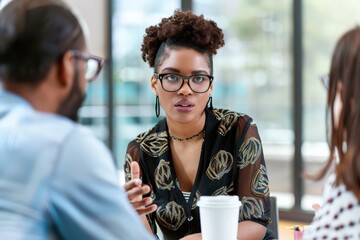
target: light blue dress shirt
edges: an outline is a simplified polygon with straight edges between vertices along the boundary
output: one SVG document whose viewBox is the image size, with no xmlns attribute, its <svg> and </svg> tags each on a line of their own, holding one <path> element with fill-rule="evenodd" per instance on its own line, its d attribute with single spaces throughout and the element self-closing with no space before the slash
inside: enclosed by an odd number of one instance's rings
<svg viewBox="0 0 360 240">
<path fill-rule="evenodd" d="M 115 165 L 109 151 L 90 131 L 78 124 L 58 115 L 43 113 L 34 110 L 28 102 L 16 95 L 0 89 L 0 239 L 12 240 L 17 239 L 72 239 L 77 240 L 100 239 L 109 240 L 113 239 L 136 240 L 154 239 L 145 229 L 139 217 L 128 202 L 124 191 L 119 184 Z"/>
</svg>

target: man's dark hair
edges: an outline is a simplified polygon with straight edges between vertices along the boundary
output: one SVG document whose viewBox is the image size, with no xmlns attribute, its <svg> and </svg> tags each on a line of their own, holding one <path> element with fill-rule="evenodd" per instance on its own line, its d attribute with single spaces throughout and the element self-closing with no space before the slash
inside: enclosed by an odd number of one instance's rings
<svg viewBox="0 0 360 240">
<path fill-rule="evenodd" d="M 4 81 L 37 84 L 47 75 L 52 65 L 58 61 L 61 56 L 67 51 L 71 49 L 82 49 L 85 45 L 85 41 L 83 31 L 77 18 L 69 7 L 60 0 L 11 0 L 0 12 L 0 79 Z"/>
</svg>

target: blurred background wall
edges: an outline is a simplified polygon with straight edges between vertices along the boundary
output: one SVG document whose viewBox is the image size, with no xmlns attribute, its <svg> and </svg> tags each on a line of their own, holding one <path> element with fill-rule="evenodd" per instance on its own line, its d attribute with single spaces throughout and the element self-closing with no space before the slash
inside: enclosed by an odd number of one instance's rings
<svg viewBox="0 0 360 240">
<path fill-rule="evenodd" d="M 68 2 L 76 8 L 81 16 L 82 16 L 89 27 L 90 35 L 90 49 L 93 54 L 98 55 L 103 57 L 107 57 L 108 51 L 108 41 L 109 35 L 108 22 L 107 24 L 108 18 L 108 2 L 105 0 L 88 0 L 90 1 L 82 0 L 68 0 Z"/>
</svg>

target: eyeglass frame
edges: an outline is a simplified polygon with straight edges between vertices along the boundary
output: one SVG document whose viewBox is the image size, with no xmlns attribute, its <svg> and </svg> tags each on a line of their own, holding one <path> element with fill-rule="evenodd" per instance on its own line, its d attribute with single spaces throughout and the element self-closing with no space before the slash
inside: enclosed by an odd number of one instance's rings
<svg viewBox="0 0 360 240">
<path fill-rule="evenodd" d="M 87 82 L 91 82 L 95 80 L 99 74 L 102 69 L 102 68 L 104 64 L 104 58 L 94 55 L 84 52 L 83 52 L 79 50 L 75 49 L 70 51 L 74 54 L 75 58 L 76 57 L 83 60 L 87 63 L 89 59 L 95 60 L 98 64 L 97 70 L 96 71 L 92 77 L 88 79 L 86 79 Z"/>
<path fill-rule="evenodd" d="M 203 74 L 196 74 L 188 76 L 184 76 L 179 74 L 171 73 L 163 73 L 161 74 L 154 72 L 153 76 L 160 81 L 162 87 L 164 91 L 169 92 L 176 92 L 180 90 L 184 85 L 185 80 L 187 80 L 187 83 L 189 87 L 193 92 L 198 93 L 204 93 L 208 91 L 214 79 L 215 78 L 211 75 Z M 189 83 L 189 80 L 195 76 L 205 76 L 209 78 L 209 84 L 208 88 L 204 91 L 202 92 L 194 91 Z M 176 90 L 171 91 L 167 90 L 163 87 L 163 83 L 162 81 L 164 76 L 168 75 L 172 75 L 170 74 L 175 75 L 181 77 L 182 81 L 182 83 L 178 89 Z"/>
</svg>

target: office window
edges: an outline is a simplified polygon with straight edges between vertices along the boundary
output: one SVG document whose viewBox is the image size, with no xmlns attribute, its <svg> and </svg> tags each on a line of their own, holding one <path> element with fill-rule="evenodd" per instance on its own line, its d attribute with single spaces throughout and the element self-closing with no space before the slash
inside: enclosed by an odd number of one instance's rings
<svg viewBox="0 0 360 240">
<path fill-rule="evenodd" d="M 263 145 L 270 183 L 270 188 L 272 195 L 279 196 L 278 203 L 280 207 L 289 208 L 293 207 L 292 172 L 293 149 L 292 110 L 291 41 L 291 35 L 290 31 L 291 23 L 291 3 L 285 0 L 279 1 L 275 4 L 270 1 L 255 1 L 251 0 L 233 1 L 199 0 L 194 0 L 193 9 L 198 14 L 203 14 L 207 18 L 213 19 L 224 30 L 225 38 L 225 45 L 214 58 L 214 88 L 213 101 L 215 106 L 229 109 L 250 115 L 256 121 Z"/>
<path fill-rule="evenodd" d="M 80 122 L 90 128 L 95 134 L 98 138 L 107 143 L 109 133 L 108 124 L 108 105 L 106 97 L 108 93 L 107 85 L 106 80 L 106 64 L 97 79 L 87 85 L 86 93 L 86 97 L 82 106 L 79 111 Z"/>
<path fill-rule="evenodd" d="M 150 88 L 150 80 L 152 73 L 152 69 L 141 59 L 141 45 L 146 28 L 151 25 L 156 24 L 164 17 L 170 16 L 175 10 L 180 8 L 180 2 L 177 0 L 169 0 L 165 1 L 157 0 L 153 0 L 123 1 L 117 0 L 112 2 L 114 7 L 112 22 L 113 73 L 115 102 L 114 117 L 115 154 L 119 163 L 120 169 L 122 167 L 128 142 L 135 138 L 139 134 L 151 128 L 157 121 L 154 108 L 155 102 L 155 97 Z"/>
</svg>

